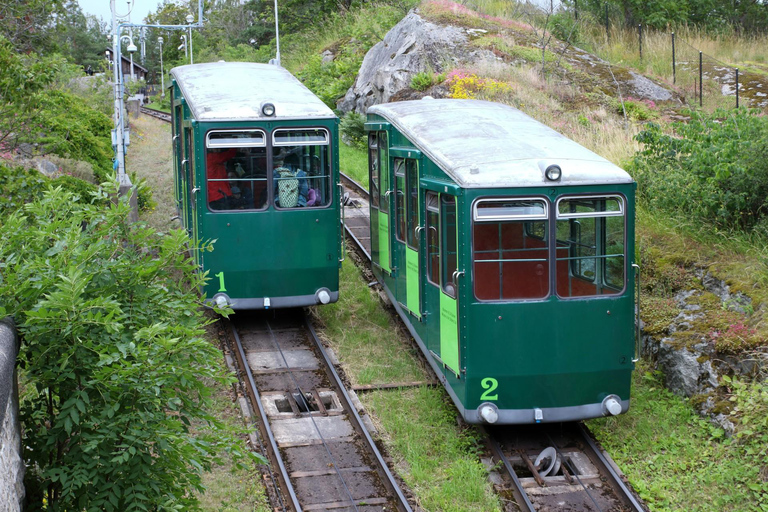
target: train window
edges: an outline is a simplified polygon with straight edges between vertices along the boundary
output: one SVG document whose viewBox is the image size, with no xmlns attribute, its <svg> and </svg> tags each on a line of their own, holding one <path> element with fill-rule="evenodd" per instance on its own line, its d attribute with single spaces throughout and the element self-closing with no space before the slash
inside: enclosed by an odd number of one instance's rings
<svg viewBox="0 0 768 512">
<path fill-rule="evenodd" d="M 406 199 L 407 221 L 406 241 L 408 246 L 413 249 L 419 250 L 420 240 L 415 228 L 419 225 L 418 199 L 419 189 L 418 162 L 413 159 L 406 159 L 406 177 L 408 192 Z"/>
<path fill-rule="evenodd" d="M 457 227 L 456 206 L 455 197 L 445 194 L 441 194 L 440 197 L 441 244 L 441 284 L 443 291 L 451 297 L 456 298 L 457 292 L 456 288 L 457 284 L 454 279 L 454 275 L 458 267 L 457 260 L 458 238 Z"/>
<path fill-rule="evenodd" d="M 395 219 L 396 225 L 395 234 L 398 241 L 405 242 L 406 219 L 405 212 L 405 160 L 401 158 L 394 158 L 395 180 Z"/>
<path fill-rule="evenodd" d="M 330 205 L 333 193 L 331 175 L 331 168 L 328 131 L 323 129 L 281 129 L 273 132 L 273 145 L 271 158 L 272 178 L 274 183 L 273 194 L 275 206 L 279 208 L 322 207 Z"/>
<path fill-rule="evenodd" d="M 369 176 L 370 190 L 371 206 L 375 208 L 379 207 L 380 186 L 379 177 L 379 161 L 378 138 L 377 132 L 369 132 Z"/>
<path fill-rule="evenodd" d="M 440 243 L 439 220 L 439 206 L 437 193 L 432 192 L 426 192 L 426 212 L 427 264 L 428 268 L 427 277 L 428 281 L 439 286 L 440 278 Z"/>
<path fill-rule="evenodd" d="M 274 145 L 304 145 L 325 144 L 329 144 L 329 135 L 327 131 L 323 129 L 296 129 L 294 130 L 276 130 L 273 135 L 273 139 Z"/>
<path fill-rule="evenodd" d="M 387 213 L 389 212 L 389 202 L 386 195 L 390 188 L 390 183 L 388 153 L 388 147 L 387 132 L 383 131 L 379 131 L 379 162 L 381 186 L 380 189 L 380 207 L 382 212 Z"/>
<path fill-rule="evenodd" d="M 625 232 L 624 203 L 621 197 L 614 196 L 604 197 L 582 197 L 560 198 L 557 207 L 557 293 L 562 297 L 575 297 L 618 294 L 623 290 L 625 278 Z"/>
<path fill-rule="evenodd" d="M 538 198 L 522 199 L 482 199 L 473 206 L 473 279 L 475 296 L 480 300 L 504 300 L 545 298 L 549 293 L 549 247 L 547 233 L 548 210 L 546 201 Z"/>
<path fill-rule="evenodd" d="M 262 131 L 247 131 L 212 131 L 207 133 L 207 148 L 221 148 L 244 147 L 262 147 L 266 146 L 265 135 Z"/>
</svg>

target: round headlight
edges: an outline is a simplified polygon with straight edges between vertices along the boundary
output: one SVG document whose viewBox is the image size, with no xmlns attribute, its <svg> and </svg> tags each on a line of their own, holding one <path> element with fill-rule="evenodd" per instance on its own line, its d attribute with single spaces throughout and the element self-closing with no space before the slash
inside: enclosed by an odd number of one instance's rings
<svg viewBox="0 0 768 512">
<path fill-rule="evenodd" d="M 271 117 L 275 115 L 275 108 L 274 104 L 270 103 L 264 103 L 261 108 L 261 111 L 263 115 L 267 117 Z"/>
<path fill-rule="evenodd" d="M 560 179 L 562 175 L 562 169 L 557 165 L 551 165 L 546 168 L 545 173 L 546 178 L 551 181 L 556 181 Z"/>
</svg>

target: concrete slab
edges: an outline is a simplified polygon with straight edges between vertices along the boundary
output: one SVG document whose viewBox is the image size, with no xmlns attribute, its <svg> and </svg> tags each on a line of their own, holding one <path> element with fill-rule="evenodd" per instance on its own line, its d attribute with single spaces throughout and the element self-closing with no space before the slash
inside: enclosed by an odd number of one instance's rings
<svg viewBox="0 0 768 512">
<path fill-rule="evenodd" d="M 274 419 L 271 423 L 272 430 L 277 443 L 284 444 L 308 443 L 324 439 L 328 441 L 352 436 L 354 431 L 352 426 L 345 416 L 317 416 L 311 417 L 307 416 L 298 418 Z"/>
<path fill-rule="evenodd" d="M 286 369 L 286 361 L 289 368 L 316 369 L 320 366 L 314 353 L 308 350 L 283 350 L 281 355 L 279 351 L 267 352 L 248 352 L 246 356 L 248 364 L 252 371 L 264 371 L 278 369 Z"/>
</svg>

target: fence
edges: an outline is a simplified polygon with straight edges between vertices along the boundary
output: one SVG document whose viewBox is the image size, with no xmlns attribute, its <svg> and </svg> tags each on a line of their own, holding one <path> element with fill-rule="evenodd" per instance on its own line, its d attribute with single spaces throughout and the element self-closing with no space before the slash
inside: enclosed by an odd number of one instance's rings
<svg viewBox="0 0 768 512">
<path fill-rule="evenodd" d="M 21 511 L 25 493 L 23 484 L 24 470 L 25 469 L 21 452 L 21 431 L 19 421 L 19 408 L 16 363 L 19 348 L 19 344 L 14 324 L 11 319 L 0 319 L 0 511 Z"/>
<path fill-rule="evenodd" d="M 548 21 L 547 30 L 553 30 L 557 36 L 557 17 L 568 16 L 578 25 L 578 30 L 569 30 L 566 35 L 593 40 L 594 51 L 600 57 L 610 61 L 624 60 L 625 65 L 664 79 L 671 84 L 689 106 L 709 110 L 720 108 L 737 108 L 741 106 L 760 108 L 768 108 L 768 78 L 752 73 L 746 73 L 705 53 L 675 33 L 651 30 L 642 25 L 627 29 L 624 23 L 624 13 L 614 5 L 605 3 L 599 16 L 579 10 L 579 0 L 575 0 L 565 11 L 562 7 L 555 12 L 536 6 L 540 19 Z M 577 46 L 580 41 L 571 40 Z"/>
</svg>

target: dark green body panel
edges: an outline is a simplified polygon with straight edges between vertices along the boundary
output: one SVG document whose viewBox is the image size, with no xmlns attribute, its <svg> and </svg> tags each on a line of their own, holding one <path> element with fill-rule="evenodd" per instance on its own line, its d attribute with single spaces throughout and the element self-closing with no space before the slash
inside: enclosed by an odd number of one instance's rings
<svg viewBox="0 0 768 512">
<path fill-rule="evenodd" d="M 438 286 L 428 281 L 425 255 L 420 258 L 421 317 L 405 308 L 403 288 L 407 287 L 403 249 L 393 251 L 392 274 L 388 274 L 373 266 L 375 274 L 393 300 L 399 303 L 396 307 L 463 415 L 475 411 L 482 402 L 492 402 L 500 410 L 529 411 L 532 423 L 535 409 L 557 410 L 570 408 L 568 414 L 579 414 L 578 408 L 589 404 L 596 409 L 607 395 L 617 395 L 628 407 L 635 346 L 635 333 L 634 206 L 635 184 L 580 186 L 555 186 L 544 188 L 516 188 L 461 189 L 425 155 L 420 161 L 420 218 L 425 219 L 425 190 L 456 196 L 458 241 L 458 270 L 465 273 L 458 278 L 458 337 L 459 367 L 456 371 L 446 366 L 441 358 L 441 298 L 447 297 Z M 472 204 L 480 197 L 546 197 L 552 205 L 560 196 L 573 194 L 622 195 L 626 203 L 625 260 L 626 287 L 619 295 L 582 298 L 559 298 L 554 292 L 554 282 L 549 296 L 539 300 L 481 302 L 474 297 L 472 267 Z M 395 155 L 412 146 L 394 127 L 387 127 L 391 147 L 396 147 Z M 387 121 L 380 117 L 369 114 L 368 125 Z M 420 248 L 426 247 L 426 234 L 421 230 Z M 396 241 L 390 229 L 390 244 L 405 245 Z M 554 229 L 554 219 L 550 218 L 550 229 Z M 394 212 L 394 202 L 390 202 L 390 211 Z M 373 248 L 375 264 L 377 251 Z"/>
<path fill-rule="evenodd" d="M 290 302 L 291 298 L 312 299 L 320 288 L 327 288 L 334 298 L 338 296 L 342 235 L 340 220 L 338 145 L 338 119 L 287 120 L 242 122 L 212 122 L 200 123 L 190 118 L 190 111 L 182 101 L 181 140 L 173 145 L 180 154 L 173 159 L 176 169 L 176 192 L 180 216 L 191 239 L 191 248 L 214 239 L 213 252 L 191 251 L 200 270 L 208 273 L 208 281 L 201 292 L 209 299 L 218 293 L 224 293 L 234 301 L 234 308 L 239 310 L 237 301 L 251 301 L 245 309 L 254 308 L 253 301 L 269 297 L 274 306 L 276 297 L 288 300 L 288 305 L 308 305 Z M 320 127 L 328 129 L 330 136 L 331 177 L 333 185 L 331 204 L 327 207 L 278 210 L 272 205 L 261 211 L 213 211 L 209 210 L 205 177 L 205 135 L 210 130 L 256 128 L 265 130 L 268 137 L 273 128 Z M 183 141 L 183 127 L 192 128 L 193 172 L 191 184 L 184 179 L 183 159 L 187 157 Z M 176 98 L 180 98 L 177 85 L 173 87 Z M 190 193 L 195 186 L 200 189 Z"/>
</svg>

